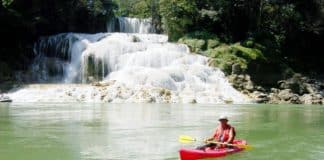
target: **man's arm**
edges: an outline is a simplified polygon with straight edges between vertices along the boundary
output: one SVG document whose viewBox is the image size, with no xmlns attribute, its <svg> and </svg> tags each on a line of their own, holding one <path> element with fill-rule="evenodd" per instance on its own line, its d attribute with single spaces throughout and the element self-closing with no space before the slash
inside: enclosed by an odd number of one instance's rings
<svg viewBox="0 0 324 160">
<path fill-rule="evenodd" d="M 233 127 L 231 127 L 228 140 L 224 143 L 232 143 L 235 137 L 235 133 L 233 132 L 235 132 Z"/>
<path fill-rule="evenodd" d="M 207 141 L 215 141 L 215 135 L 216 137 L 217 128 L 215 132 L 212 136 L 213 137 L 208 138 L 204 140 L 206 144 L 207 143 L 209 142 Z"/>
<path fill-rule="evenodd" d="M 208 138 L 204 141 L 206 142 L 210 141 L 214 141 L 214 137 L 209 137 L 211 138 Z"/>
</svg>

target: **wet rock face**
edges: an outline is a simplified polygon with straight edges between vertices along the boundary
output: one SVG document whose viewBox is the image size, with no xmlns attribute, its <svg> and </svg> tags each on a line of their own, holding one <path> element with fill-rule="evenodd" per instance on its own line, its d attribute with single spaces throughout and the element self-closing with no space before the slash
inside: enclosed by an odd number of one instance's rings
<svg viewBox="0 0 324 160">
<path fill-rule="evenodd" d="M 243 72 L 241 66 L 238 64 L 236 63 L 232 65 L 232 75 L 237 74 L 241 74 Z"/>
<path fill-rule="evenodd" d="M 322 96 L 317 94 L 318 95 L 310 94 L 304 94 L 304 95 L 300 97 L 301 101 L 305 104 L 323 104 L 324 100 Z"/>
<path fill-rule="evenodd" d="M 323 83 L 319 81 L 303 76 L 300 74 L 294 74 L 293 77 L 286 80 L 279 81 L 278 83 L 279 89 L 273 90 L 271 92 L 273 97 L 276 97 L 274 98 L 270 98 L 272 103 L 280 103 L 285 102 L 297 104 L 323 104 L 323 96 L 324 91 L 322 87 Z"/>
<path fill-rule="evenodd" d="M 250 92 L 255 90 L 255 88 L 253 82 L 251 80 L 249 75 L 246 74 L 242 75 L 244 74 L 237 75 L 239 74 L 233 74 L 229 76 L 228 75 L 228 79 L 230 83 L 234 86 L 234 88 L 238 89 L 240 91 Z"/>
<path fill-rule="evenodd" d="M 267 103 L 269 100 L 268 94 L 264 93 L 265 89 L 263 87 L 254 85 L 254 84 L 251 80 L 250 76 L 246 74 L 232 74 L 228 76 L 229 83 L 230 82 L 233 86 L 233 87 L 240 91 L 244 94 L 249 96 L 249 97 L 253 99 L 254 102 L 259 103 Z"/>
<path fill-rule="evenodd" d="M 283 89 L 285 90 L 280 90 L 278 94 L 277 92 L 277 96 L 275 100 L 273 99 L 271 99 L 271 102 L 274 103 L 286 103 L 299 104 L 302 102 L 299 100 L 299 96 L 297 94 L 293 93 L 291 89 Z"/>
<path fill-rule="evenodd" d="M 254 102 L 259 103 L 266 103 L 270 100 L 269 95 L 268 95 L 265 93 L 258 91 L 254 91 L 251 95 L 251 96 L 254 100 Z"/>
<path fill-rule="evenodd" d="M 292 91 L 293 92 L 298 94 L 301 95 L 310 93 L 311 94 L 315 93 L 318 89 L 317 85 L 315 80 L 307 78 L 308 77 L 303 77 L 303 76 L 299 74 L 295 74 L 293 77 L 286 80 L 283 80 L 278 82 L 280 90 L 281 89 L 291 89 Z"/>
<path fill-rule="evenodd" d="M 228 78 L 233 87 L 252 98 L 256 103 L 262 103 L 285 104 L 324 104 L 324 83 L 320 81 L 308 78 L 299 74 L 294 74 L 291 78 L 284 80 L 278 81 L 278 88 L 272 88 L 267 90 L 260 86 L 256 86 L 251 80 L 249 75 L 241 75 L 231 74 Z"/>
</svg>

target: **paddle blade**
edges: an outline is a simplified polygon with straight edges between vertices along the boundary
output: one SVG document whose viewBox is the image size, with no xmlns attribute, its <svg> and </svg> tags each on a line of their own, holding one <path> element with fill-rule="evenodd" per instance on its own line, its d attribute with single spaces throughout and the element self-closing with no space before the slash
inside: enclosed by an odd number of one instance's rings
<svg viewBox="0 0 324 160">
<path fill-rule="evenodd" d="M 180 137 L 179 135 L 179 142 L 184 143 L 191 143 L 196 141 L 196 139 L 190 136 L 185 135 L 181 135 Z"/>
<path fill-rule="evenodd" d="M 244 148 L 243 149 L 249 150 L 253 149 L 253 147 L 249 145 L 238 144 L 234 145 L 240 148 Z"/>
</svg>

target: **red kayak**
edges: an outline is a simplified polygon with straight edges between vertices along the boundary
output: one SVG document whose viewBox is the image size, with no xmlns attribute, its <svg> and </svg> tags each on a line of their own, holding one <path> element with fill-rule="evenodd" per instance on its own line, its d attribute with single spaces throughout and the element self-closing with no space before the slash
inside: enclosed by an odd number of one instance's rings
<svg viewBox="0 0 324 160">
<path fill-rule="evenodd" d="M 186 149 L 184 148 L 180 149 L 179 154 L 180 152 L 180 159 L 183 160 L 197 160 L 207 158 L 212 158 L 221 157 L 244 150 L 243 148 L 234 147 L 232 148 L 213 149 L 200 150 L 194 149 Z M 245 140 L 234 140 L 233 144 L 240 144 L 245 145 L 247 144 Z"/>
</svg>

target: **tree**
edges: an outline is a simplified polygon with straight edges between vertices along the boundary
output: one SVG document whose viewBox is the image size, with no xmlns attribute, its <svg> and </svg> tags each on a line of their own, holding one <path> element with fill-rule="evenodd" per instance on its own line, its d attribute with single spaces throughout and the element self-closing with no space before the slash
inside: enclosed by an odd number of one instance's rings
<svg viewBox="0 0 324 160">
<path fill-rule="evenodd" d="M 26 70 L 32 60 L 33 56 L 32 52 L 33 43 L 41 36 L 51 35 L 64 32 L 85 32 L 87 33 L 102 32 L 106 31 L 106 19 L 113 15 L 113 9 L 117 6 L 110 0 L 72 0 L 68 1 L 64 0 L 32 0 L 28 1 L 24 0 L 2 0 L 2 4 L 0 6 L 0 21 L 5 22 L 1 25 L 0 34 L 7 38 L 0 50 L 0 64 L 1 68 L 8 68 L 5 70 L 0 69 L 0 81 L 4 77 L 2 73 L 6 73 L 6 76 L 11 76 L 7 73 L 12 73 L 14 72 L 9 70 Z"/>
<path fill-rule="evenodd" d="M 195 22 L 195 18 L 197 14 L 197 10 L 195 1 L 193 0 L 160 0 L 159 4 L 160 8 L 159 9 L 162 19 L 162 21 L 163 27 L 166 33 L 168 33 L 170 40 L 176 40 L 187 32 L 191 31 L 190 28 L 193 24 Z"/>
</svg>

